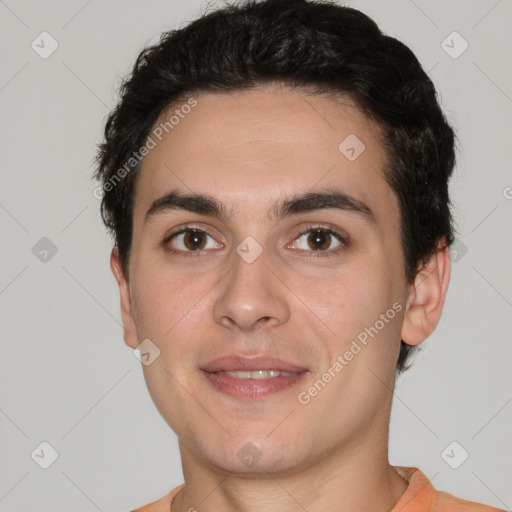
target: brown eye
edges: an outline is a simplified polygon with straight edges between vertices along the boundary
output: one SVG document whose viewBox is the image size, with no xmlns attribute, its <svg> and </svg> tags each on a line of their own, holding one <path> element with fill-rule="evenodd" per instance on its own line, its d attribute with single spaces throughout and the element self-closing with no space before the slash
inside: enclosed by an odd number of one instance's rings
<svg viewBox="0 0 512 512">
<path fill-rule="evenodd" d="M 315 256 L 324 256 L 326 257 L 339 255 L 346 245 L 346 241 L 344 237 L 330 228 L 312 227 L 301 233 L 295 240 L 292 247 L 300 250 L 305 253 L 315 254 Z"/>
<path fill-rule="evenodd" d="M 222 248 L 222 244 L 217 244 L 212 236 L 203 230 L 190 228 L 185 228 L 167 237 L 163 242 L 166 250 L 174 254 L 185 256 L 194 255 L 198 256 L 210 249 Z"/>
<path fill-rule="evenodd" d="M 184 235 L 183 239 L 183 243 L 186 248 L 190 250 L 199 250 L 203 249 L 206 244 L 206 240 L 205 233 L 203 232 L 192 230 L 188 230 Z"/>
<path fill-rule="evenodd" d="M 321 230 L 317 230 L 315 231 L 311 231 L 307 241 L 310 247 L 314 250 L 325 250 L 329 248 L 331 241 L 332 235 Z"/>
</svg>

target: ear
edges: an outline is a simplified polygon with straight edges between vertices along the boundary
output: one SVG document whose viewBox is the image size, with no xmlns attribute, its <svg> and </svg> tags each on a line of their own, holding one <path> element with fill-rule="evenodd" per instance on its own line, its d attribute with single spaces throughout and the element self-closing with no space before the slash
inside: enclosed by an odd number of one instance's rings
<svg viewBox="0 0 512 512">
<path fill-rule="evenodd" d="M 449 283 L 451 266 L 448 246 L 443 238 L 438 244 L 436 251 L 425 266 L 419 271 L 411 287 L 408 299 L 402 328 L 401 339 L 409 345 L 418 345 L 431 335 L 438 323 L 441 315 Z"/>
<path fill-rule="evenodd" d="M 126 345 L 134 349 L 139 345 L 138 340 L 136 327 L 132 312 L 132 307 L 129 283 L 122 270 L 122 266 L 119 257 L 118 248 L 115 246 L 111 253 L 110 264 L 113 273 L 118 284 L 120 293 L 121 311 L 122 320 L 124 332 L 124 340 Z"/>
</svg>

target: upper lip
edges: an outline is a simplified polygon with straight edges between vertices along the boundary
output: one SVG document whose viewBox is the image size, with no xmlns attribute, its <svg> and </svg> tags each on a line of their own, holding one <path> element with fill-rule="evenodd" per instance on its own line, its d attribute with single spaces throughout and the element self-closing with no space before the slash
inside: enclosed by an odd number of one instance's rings
<svg viewBox="0 0 512 512">
<path fill-rule="evenodd" d="M 237 355 L 230 355 L 217 358 L 203 366 L 201 369 L 208 372 L 231 371 L 241 370 L 244 371 L 273 370 L 297 373 L 307 370 L 306 368 L 287 362 L 275 357 L 263 356 L 249 358 Z"/>
</svg>

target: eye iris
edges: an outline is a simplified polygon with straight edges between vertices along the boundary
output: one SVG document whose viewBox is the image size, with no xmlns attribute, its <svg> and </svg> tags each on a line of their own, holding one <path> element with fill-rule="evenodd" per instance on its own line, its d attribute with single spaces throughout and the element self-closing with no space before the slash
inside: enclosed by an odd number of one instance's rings
<svg viewBox="0 0 512 512">
<path fill-rule="evenodd" d="M 199 250 L 203 248 L 205 244 L 205 240 L 203 234 L 197 231 L 192 230 L 185 233 L 184 239 L 184 243 L 187 248 L 191 250 Z M 203 240 L 200 239 L 203 238 Z M 188 244 L 191 243 L 191 245 Z"/>
<path fill-rule="evenodd" d="M 313 231 L 308 238 L 308 243 L 313 242 L 312 246 L 314 250 L 319 250 L 328 248 L 330 244 L 329 234 L 321 231 Z"/>
</svg>

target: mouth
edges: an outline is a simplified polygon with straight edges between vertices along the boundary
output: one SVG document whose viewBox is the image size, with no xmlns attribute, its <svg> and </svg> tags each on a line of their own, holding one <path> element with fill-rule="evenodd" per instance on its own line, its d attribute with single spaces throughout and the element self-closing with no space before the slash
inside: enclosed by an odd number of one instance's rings
<svg viewBox="0 0 512 512">
<path fill-rule="evenodd" d="M 298 375 L 298 372 L 288 372 L 276 370 L 265 370 L 247 371 L 243 371 L 234 371 L 216 372 L 219 373 L 224 373 L 227 375 L 240 379 L 256 379 L 260 380 L 270 378 L 275 378 L 281 376 L 289 377 L 291 376 Z"/>
<path fill-rule="evenodd" d="M 227 356 L 213 361 L 201 368 L 201 372 L 215 391 L 240 399 L 252 400 L 261 399 L 273 394 L 281 392 L 294 386 L 303 380 L 308 371 L 307 369 L 280 359 L 268 357 L 247 358 L 238 356 Z"/>
</svg>

